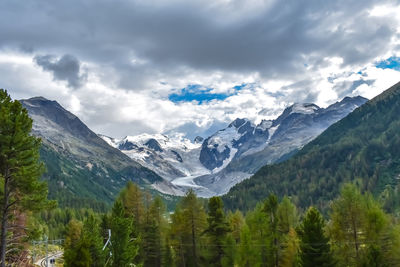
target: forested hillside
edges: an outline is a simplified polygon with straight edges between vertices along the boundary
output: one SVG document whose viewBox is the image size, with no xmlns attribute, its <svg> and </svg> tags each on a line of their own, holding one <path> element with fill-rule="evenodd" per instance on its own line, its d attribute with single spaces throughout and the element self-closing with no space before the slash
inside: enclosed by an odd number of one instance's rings
<svg viewBox="0 0 400 267">
<path fill-rule="evenodd" d="M 244 211 L 253 208 L 257 202 L 263 199 L 271 193 L 290 196 L 294 203 L 303 208 L 311 205 L 315 205 L 324 210 L 328 207 L 328 203 L 338 195 L 340 185 L 346 182 L 356 181 L 363 191 L 368 191 L 385 199 L 385 208 L 392 211 L 399 206 L 398 195 L 399 190 L 398 185 L 400 170 L 400 82 L 354 111 L 340 121 L 330 127 L 318 137 L 307 145 L 293 158 L 283 163 L 263 167 L 255 175 L 232 188 L 228 194 L 223 197 L 226 206 L 231 210 L 239 209 Z"/>
<path fill-rule="evenodd" d="M 111 212 L 104 214 L 96 214 L 87 210 L 75 211 L 67 210 L 43 211 L 40 219 L 51 223 L 51 236 L 58 237 L 65 234 L 64 257 L 64 266 L 74 266 L 78 262 L 83 266 L 104 266 L 105 261 L 114 267 L 135 265 L 146 266 L 216 266 L 220 267 L 243 266 L 311 266 L 400 266 L 400 230 L 395 217 L 383 211 L 379 202 L 368 193 L 362 194 L 355 184 L 346 184 L 341 188 L 339 196 L 332 201 L 329 215 L 325 217 L 313 206 L 304 211 L 299 210 L 287 196 L 280 199 L 275 195 L 270 195 L 245 214 L 239 211 L 225 213 L 223 203 L 220 197 L 212 197 L 207 202 L 196 197 L 193 191 L 189 191 L 177 205 L 173 213 L 167 213 L 161 198 L 152 198 L 132 183 L 128 183 L 115 202 Z M 111 243 L 107 243 L 105 252 L 101 249 L 108 237 L 108 229 L 111 230 Z"/>
</svg>

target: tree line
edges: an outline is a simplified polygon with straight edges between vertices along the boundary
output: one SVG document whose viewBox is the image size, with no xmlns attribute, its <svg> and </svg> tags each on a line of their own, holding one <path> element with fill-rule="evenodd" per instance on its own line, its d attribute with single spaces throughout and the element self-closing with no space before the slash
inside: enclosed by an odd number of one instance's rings
<svg viewBox="0 0 400 267">
<path fill-rule="evenodd" d="M 326 220 L 316 207 L 310 207 L 303 212 L 299 211 L 288 196 L 280 200 L 273 193 L 244 215 L 241 211 L 225 211 L 220 197 L 213 197 L 207 200 L 197 198 L 193 191 L 189 191 L 180 201 L 173 212 L 167 212 L 162 200 L 158 197 L 152 197 L 130 181 L 120 194 L 109 213 L 100 215 L 92 214 L 82 221 L 72 219 L 67 225 L 64 257 L 66 266 L 250 266 L 400 266 L 400 226 L 395 218 L 383 210 L 380 203 L 369 193 L 362 194 L 355 184 L 344 184 L 338 197 L 331 203 L 329 215 Z M 111 232 L 110 244 L 103 250 L 109 228 Z"/>
</svg>

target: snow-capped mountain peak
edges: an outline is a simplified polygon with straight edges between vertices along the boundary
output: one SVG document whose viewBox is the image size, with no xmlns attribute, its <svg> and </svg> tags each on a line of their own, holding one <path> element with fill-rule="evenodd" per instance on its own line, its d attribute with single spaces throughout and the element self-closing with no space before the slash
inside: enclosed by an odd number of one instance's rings
<svg viewBox="0 0 400 267">
<path fill-rule="evenodd" d="M 199 156 L 201 147 L 201 143 L 192 142 L 181 135 L 169 136 L 162 134 L 148 134 L 146 133 L 135 136 L 127 136 L 121 140 L 108 137 L 103 135 L 98 135 L 104 140 L 113 146 L 119 149 L 133 159 L 139 162 L 143 165 L 153 170 L 158 173 L 167 180 L 172 180 L 175 178 L 196 175 L 201 175 L 210 172 L 199 163 Z"/>
<path fill-rule="evenodd" d="M 257 125 L 245 118 L 238 118 L 231 122 L 227 127 L 216 132 L 205 139 L 198 137 L 191 141 L 181 135 L 169 136 L 161 134 L 143 134 L 135 136 L 128 136 L 120 140 L 104 136 L 100 136 L 107 142 L 118 148 L 123 152 L 143 165 L 151 169 L 179 188 L 184 190 L 189 187 L 194 189 L 199 195 L 204 196 L 226 193 L 230 187 L 244 179 L 266 164 L 282 160 L 291 155 L 295 151 L 305 145 L 333 123 L 342 118 L 366 101 L 366 98 L 346 98 L 326 108 L 321 108 L 311 103 L 300 104 L 296 103 L 286 108 L 279 117 L 274 120 L 263 120 Z"/>
</svg>

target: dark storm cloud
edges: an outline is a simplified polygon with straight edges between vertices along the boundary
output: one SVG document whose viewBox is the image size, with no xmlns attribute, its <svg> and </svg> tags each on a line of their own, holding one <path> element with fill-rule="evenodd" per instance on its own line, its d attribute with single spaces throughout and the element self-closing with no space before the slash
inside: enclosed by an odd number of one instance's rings
<svg viewBox="0 0 400 267">
<path fill-rule="evenodd" d="M 181 76 L 183 67 L 200 71 L 225 71 L 235 73 L 259 72 L 264 79 L 280 77 L 285 78 L 303 75 L 305 71 L 304 64 L 312 65 L 315 70 L 328 63 L 323 58 L 335 56 L 342 57 L 345 65 L 359 64 L 369 62 L 388 47 L 390 39 L 396 31 L 392 26 L 392 18 L 372 18 L 367 12 L 377 1 L 365 0 L 312 1 L 307 0 L 271 1 L 268 5 L 258 7 L 257 1 L 233 1 L 217 4 L 219 1 L 172 1 L 167 4 L 163 1 L 120 1 L 96 0 L 80 1 L 76 0 L 66 1 L 42 0 L 44 1 L 1 1 L 0 6 L 0 46 L 28 47 L 37 51 L 48 51 L 55 54 L 66 53 L 73 54 L 83 60 L 114 68 L 119 78 L 119 85 L 125 88 L 142 88 L 147 80 L 175 78 Z M 77 86 L 79 80 L 75 74 L 63 76 L 58 70 L 52 70 L 54 66 L 50 68 L 56 79 L 67 80 L 71 86 Z M 381 4 L 392 1 L 380 1 Z M 61 78 L 55 76 L 60 73 Z"/>
<path fill-rule="evenodd" d="M 35 63 L 43 68 L 43 70 L 48 71 L 52 73 L 55 80 L 67 81 L 68 87 L 75 88 L 79 88 L 84 82 L 86 78 L 86 74 L 80 74 L 81 70 L 81 65 L 78 59 L 71 55 L 67 54 L 58 59 L 54 56 L 50 55 L 38 55 L 33 58 Z"/>
</svg>

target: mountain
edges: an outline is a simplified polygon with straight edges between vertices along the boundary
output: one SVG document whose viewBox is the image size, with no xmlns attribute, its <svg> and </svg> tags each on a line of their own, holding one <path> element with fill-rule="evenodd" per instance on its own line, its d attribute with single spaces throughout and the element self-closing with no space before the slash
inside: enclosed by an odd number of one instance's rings
<svg viewBox="0 0 400 267">
<path fill-rule="evenodd" d="M 120 140 L 102 135 L 98 135 L 104 140 L 112 146 L 120 150 L 131 158 L 150 169 L 152 169 L 169 182 L 179 177 L 185 177 L 198 176 L 209 172 L 200 162 L 199 160 L 201 148 L 201 142 L 196 142 L 196 140 L 200 140 L 200 136 L 196 138 L 194 143 L 187 139 L 180 136 L 171 138 L 162 134 L 156 134 L 152 135 L 148 134 L 143 134 L 136 136 L 128 136 Z"/>
<path fill-rule="evenodd" d="M 30 116 L 33 120 L 32 134 L 42 138 L 41 158 L 47 167 L 47 172 L 43 175 L 49 184 L 49 197 L 54 198 L 82 198 L 108 202 L 114 200 L 115 196 L 129 179 L 144 187 L 150 188 L 154 185 L 172 187 L 154 172 L 142 166 L 117 149 L 111 146 L 93 132 L 77 117 L 65 109 L 55 101 L 49 101 L 42 96 L 20 101 L 28 111 Z"/>
<path fill-rule="evenodd" d="M 295 104 L 285 109 L 281 115 L 275 120 L 264 120 L 255 126 L 250 120 L 239 118 L 235 120 L 226 127 L 207 138 L 197 137 L 193 142 L 181 137 L 172 138 L 161 134 L 144 134 L 137 136 L 128 136 L 120 140 L 102 135 L 98 135 L 113 147 L 117 148 L 130 157 L 144 166 L 152 170 L 183 192 L 190 188 L 194 189 L 199 196 L 207 197 L 226 193 L 235 184 L 249 177 L 265 164 L 280 161 L 288 158 L 333 123 L 337 121 L 368 100 L 361 97 L 348 97 L 326 108 L 321 108 L 314 104 Z M 156 188 L 163 192 L 162 188 Z"/>
<path fill-rule="evenodd" d="M 264 166 L 250 178 L 234 186 L 223 198 L 228 208 L 246 210 L 255 206 L 257 202 L 267 197 L 272 192 L 279 196 L 288 195 L 298 206 L 303 207 L 314 205 L 326 210 L 330 200 L 336 197 L 342 183 L 352 181 L 358 183 L 363 190 L 372 192 L 377 195 L 385 191 L 387 196 L 391 197 L 399 190 L 400 166 L 400 82 L 386 91 L 355 110 L 343 119 L 332 125 L 320 135 L 301 149 L 296 155 L 284 162 Z M 334 107 L 339 107 L 347 103 L 350 99 L 345 99 L 345 103 L 337 103 Z"/>
<path fill-rule="evenodd" d="M 204 141 L 200 155 L 200 159 L 204 165 L 214 171 L 210 174 L 195 178 L 195 184 L 208 188 L 214 194 L 220 195 L 226 193 L 235 184 L 249 177 L 264 165 L 287 160 L 302 147 L 317 136 L 332 124 L 344 117 L 358 107 L 365 103 L 368 99 L 359 96 L 355 97 L 348 97 L 325 108 L 321 108 L 312 103 L 300 104 L 296 103 L 286 108 L 276 120 L 264 120 L 256 126 L 246 119 L 237 119 L 225 129 L 218 132 Z"/>
</svg>

